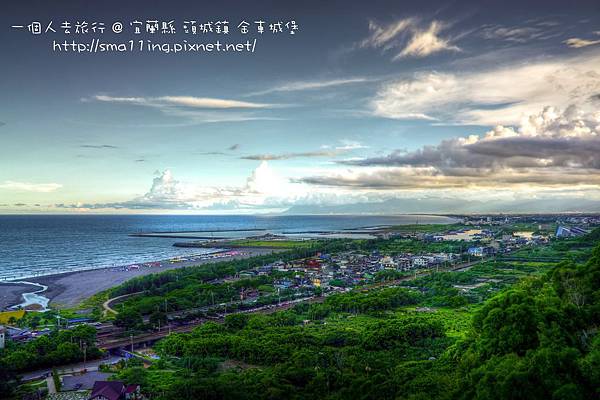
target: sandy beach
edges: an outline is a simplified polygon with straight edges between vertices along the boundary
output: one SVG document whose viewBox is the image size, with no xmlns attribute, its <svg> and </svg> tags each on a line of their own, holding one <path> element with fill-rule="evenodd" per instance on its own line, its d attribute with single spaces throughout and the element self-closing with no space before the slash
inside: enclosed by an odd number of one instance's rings
<svg viewBox="0 0 600 400">
<path fill-rule="evenodd" d="M 2 310 L 16 304 L 20 303 L 22 301 L 22 294 L 24 293 L 33 291 L 35 289 L 29 285 L 14 283 L 0 283 L 0 310 Z"/>
<path fill-rule="evenodd" d="M 62 308 L 75 307 L 84 300 L 99 292 L 118 285 L 132 278 L 173 269 L 244 258 L 271 253 L 274 249 L 256 249 L 238 249 L 234 252 L 218 258 L 177 261 L 160 261 L 149 263 L 139 264 L 135 266 L 115 267 L 50 275 L 26 279 L 30 282 L 48 286 L 47 290 L 40 294 L 50 299 L 50 308 Z M 0 309 L 4 309 L 24 301 L 21 294 L 33 291 L 32 286 L 14 283 L 0 284 Z"/>
</svg>

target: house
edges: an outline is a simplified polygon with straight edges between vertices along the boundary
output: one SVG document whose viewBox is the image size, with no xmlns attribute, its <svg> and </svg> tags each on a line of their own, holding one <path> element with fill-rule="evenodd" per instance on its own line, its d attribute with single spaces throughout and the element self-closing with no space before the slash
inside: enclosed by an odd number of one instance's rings
<svg viewBox="0 0 600 400">
<path fill-rule="evenodd" d="M 413 267 L 417 268 L 418 267 L 427 267 L 433 261 L 433 257 L 421 256 L 417 256 L 412 259 L 412 263 Z"/>
<path fill-rule="evenodd" d="M 119 381 L 95 381 L 89 400 L 125 400 L 144 399 L 140 392 L 140 386 L 135 384 L 127 385 Z"/>
<path fill-rule="evenodd" d="M 468 253 L 470 256 L 481 257 L 490 256 L 494 254 L 496 250 L 492 247 L 471 247 L 469 248 L 468 249 Z"/>
<path fill-rule="evenodd" d="M 381 268 L 388 269 L 394 269 L 396 268 L 396 264 L 394 260 L 389 256 L 385 256 L 379 261 Z"/>
<path fill-rule="evenodd" d="M 412 266 L 412 262 L 410 257 L 399 257 L 395 259 L 397 265 L 397 269 L 400 270 L 407 270 L 411 268 Z"/>
<path fill-rule="evenodd" d="M 278 288 L 283 290 L 288 289 L 292 286 L 292 281 L 286 278 L 285 278 L 278 281 L 274 282 L 274 287 Z"/>
<path fill-rule="evenodd" d="M 28 330 L 15 327 L 11 326 L 9 326 L 5 327 L 5 331 L 6 329 L 5 338 L 7 334 L 9 338 L 14 341 L 22 342 L 30 340 L 32 338 L 32 334 L 33 333 Z"/>
<path fill-rule="evenodd" d="M 576 237 L 585 235 L 589 233 L 588 231 L 582 228 L 575 226 L 568 227 L 566 226 L 558 226 L 555 236 L 558 238 L 563 237 Z"/>
</svg>

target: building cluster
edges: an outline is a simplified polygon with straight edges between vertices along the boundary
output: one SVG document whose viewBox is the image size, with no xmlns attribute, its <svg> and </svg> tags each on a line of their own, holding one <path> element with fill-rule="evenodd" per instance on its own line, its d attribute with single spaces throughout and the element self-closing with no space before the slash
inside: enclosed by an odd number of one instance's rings
<svg viewBox="0 0 600 400">
<path fill-rule="evenodd" d="M 0 331 L 2 331 L 1 336 L 6 340 L 10 339 L 11 341 L 18 342 L 26 342 L 40 336 L 48 335 L 51 331 L 48 327 L 40 330 L 32 330 L 23 328 L 19 328 L 14 326 L 7 326 L 0 328 Z"/>
<path fill-rule="evenodd" d="M 292 289 L 313 288 L 318 287 L 326 289 L 332 286 L 352 286 L 362 284 L 372 279 L 378 272 L 385 271 L 407 272 L 413 270 L 457 263 L 461 258 L 459 254 L 443 253 L 413 254 L 407 253 L 395 256 L 383 255 L 376 251 L 368 255 L 350 251 L 337 254 L 318 254 L 314 257 L 286 262 L 280 261 L 265 265 L 246 272 L 246 276 L 269 275 L 276 271 L 281 272 L 292 272 L 284 277 L 274 280 L 274 287 L 281 290 Z"/>
<path fill-rule="evenodd" d="M 385 255 L 375 251 L 369 254 L 351 251 L 334 254 L 318 254 L 314 257 L 285 262 L 280 260 L 239 274 L 249 278 L 262 275 L 270 275 L 276 272 L 289 273 L 274 280 L 273 285 L 278 291 L 312 289 L 319 287 L 323 289 L 334 287 L 350 287 L 363 284 L 370 281 L 379 273 L 386 271 L 407 272 L 444 266 L 454 265 L 479 258 L 512 252 L 524 246 L 545 244 L 550 238 L 530 232 L 517 232 L 510 234 L 501 234 L 491 229 L 466 228 L 439 234 L 416 233 L 414 239 L 430 242 L 456 241 L 465 243 L 459 253 L 451 253 L 443 252 L 418 254 L 404 253 L 396 255 Z M 259 296 L 258 291 L 251 289 L 240 295 L 245 299 Z"/>
<path fill-rule="evenodd" d="M 556 221 L 560 224 L 569 225 L 575 225 L 588 228 L 600 225 L 600 215 L 570 215 L 561 217 Z"/>
<path fill-rule="evenodd" d="M 589 230 L 583 228 L 578 226 L 570 226 L 558 225 L 555 235 L 558 238 L 564 238 L 577 237 L 585 235 L 589 233 Z"/>
<path fill-rule="evenodd" d="M 9 339 L 14 342 L 27 342 L 41 336 L 51 335 L 52 329 L 48 327 L 44 327 L 39 329 L 33 329 L 23 328 L 13 325 L 0 326 L 0 349 L 2 348 L 5 341 Z M 63 322 L 58 321 L 61 328 L 70 329 L 80 324 L 87 323 L 91 323 L 92 326 L 100 323 L 92 323 L 92 319 L 88 318 L 76 318 L 74 319 L 62 319 Z"/>
</svg>

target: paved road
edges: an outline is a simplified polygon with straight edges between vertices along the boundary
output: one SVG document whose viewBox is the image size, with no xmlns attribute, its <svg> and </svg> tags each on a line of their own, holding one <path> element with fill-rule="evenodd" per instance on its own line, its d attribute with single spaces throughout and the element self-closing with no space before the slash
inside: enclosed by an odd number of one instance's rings
<svg viewBox="0 0 600 400">
<path fill-rule="evenodd" d="M 139 294 L 144 293 L 140 291 L 141 292 L 130 293 L 112 298 L 109 299 L 102 304 L 103 310 L 103 315 L 106 317 L 108 313 L 109 312 L 114 314 L 118 314 L 118 311 L 114 310 L 111 306 L 115 301 L 122 299 Z"/>
<path fill-rule="evenodd" d="M 123 357 L 110 355 L 112 356 L 103 359 L 88 361 L 85 364 L 85 368 L 89 371 L 97 371 L 100 364 L 115 363 L 124 358 Z M 26 381 L 35 379 L 42 378 L 51 373 L 52 368 L 48 368 L 39 370 L 26 373 L 21 375 L 22 380 L 26 380 Z M 78 372 L 84 370 L 84 362 L 72 364 L 61 366 L 55 368 L 60 372 Z"/>
<path fill-rule="evenodd" d="M 49 394 L 53 394 L 57 392 L 53 377 L 51 375 L 46 378 L 46 383 L 48 388 L 48 392 Z"/>
</svg>

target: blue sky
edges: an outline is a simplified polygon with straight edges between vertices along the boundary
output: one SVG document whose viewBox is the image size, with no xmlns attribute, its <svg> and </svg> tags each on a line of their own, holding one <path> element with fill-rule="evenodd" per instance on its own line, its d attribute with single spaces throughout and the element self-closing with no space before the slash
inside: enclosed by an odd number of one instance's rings
<svg viewBox="0 0 600 400">
<path fill-rule="evenodd" d="M 323 1 L 233 1 L 223 5 L 176 1 L 149 5 L 142 1 L 90 3 L 86 2 L 8 1 L 1 15 L 0 114 L 0 212 L 169 212 L 226 213 L 280 212 L 292 207 L 369 203 L 364 212 L 378 211 L 371 204 L 397 199 L 408 201 L 478 198 L 508 204 L 522 199 L 598 199 L 600 115 L 600 5 L 593 1 L 557 2 Z M 256 53 L 171 54 L 145 53 L 78 54 L 52 52 L 52 40 L 123 42 L 140 39 L 132 34 L 66 35 L 59 29 L 61 21 L 104 21 L 108 30 L 114 21 L 128 22 L 135 20 L 174 20 L 179 32 L 172 36 L 143 36 L 156 42 L 228 40 L 234 42 L 257 38 Z M 297 21 L 297 33 L 239 35 L 235 27 L 240 20 Z M 194 18 L 203 22 L 228 19 L 232 32 L 228 35 L 183 35 L 182 22 Z M 58 32 L 38 35 L 11 26 L 52 21 Z"/>
</svg>

